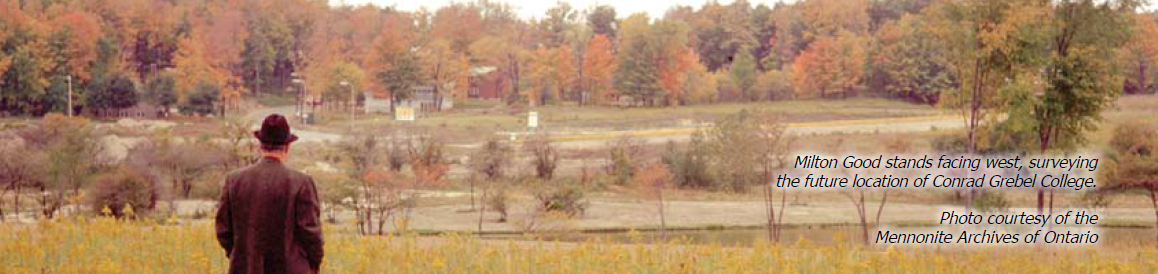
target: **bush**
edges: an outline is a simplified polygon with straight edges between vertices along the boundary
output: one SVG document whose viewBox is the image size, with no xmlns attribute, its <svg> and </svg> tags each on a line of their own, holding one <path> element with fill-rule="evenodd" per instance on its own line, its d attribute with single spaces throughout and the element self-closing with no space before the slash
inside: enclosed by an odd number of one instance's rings
<svg viewBox="0 0 1158 274">
<path fill-rule="evenodd" d="M 571 217 L 582 215 L 585 211 L 588 205 L 585 199 L 587 194 L 587 190 L 575 182 L 568 180 L 563 181 L 556 181 L 540 185 L 534 195 L 538 203 L 539 210 L 543 212 L 561 212 L 566 214 Z"/>
<path fill-rule="evenodd" d="M 417 137 L 417 141 L 407 146 L 411 169 L 417 180 L 423 185 L 440 184 L 443 178 L 449 170 L 449 163 L 445 156 L 445 144 L 442 140 L 427 136 Z"/>
<path fill-rule="evenodd" d="M 1113 201 L 1113 197 L 1110 192 L 1102 191 L 1083 191 L 1079 198 L 1080 205 L 1092 210 L 1096 211 L 1100 209 L 1104 209 L 1109 207 Z"/>
<path fill-rule="evenodd" d="M 669 142 L 667 152 L 662 161 L 673 174 L 673 183 L 680 187 L 705 189 L 710 188 L 714 184 L 710 169 L 711 164 L 710 159 L 709 149 L 703 141 L 703 134 L 694 134 L 689 142 L 681 148 L 673 142 Z"/>
<path fill-rule="evenodd" d="M 628 137 L 624 137 L 616 140 L 610 144 L 609 155 L 609 164 L 607 171 L 611 178 L 613 184 L 618 185 L 627 185 L 632 179 L 636 168 L 635 164 L 642 152 L 642 148 L 638 141 Z"/>
<path fill-rule="evenodd" d="M 743 95 L 740 86 L 730 77 L 726 74 L 722 74 L 718 71 L 714 76 L 717 81 L 717 99 L 721 101 L 738 101 Z"/>
<path fill-rule="evenodd" d="M 759 76 L 752 92 L 755 98 L 761 100 L 783 100 L 792 98 L 795 93 L 792 81 L 792 76 L 791 72 L 776 70 L 769 70 Z"/>
<path fill-rule="evenodd" d="M 933 138 L 930 142 L 933 149 L 938 152 L 941 153 L 953 154 L 966 152 L 968 148 L 966 137 L 965 135 L 952 133 L 954 134 L 943 134 Z"/>
<path fill-rule="evenodd" d="M 138 216 L 146 210 L 153 208 L 157 192 L 153 183 L 142 173 L 123 167 L 112 172 L 99 176 L 90 188 L 92 209 L 100 215 L 108 215 L 119 218 Z M 126 211 L 132 209 L 131 213 Z"/>
<path fill-rule="evenodd" d="M 493 181 L 503 177 L 505 168 L 511 161 L 511 149 L 499 140 L 495 139 L 491 139 L 471 155 L 469 164 L 471 169 L 476 173 L 481 175 L 488 181 Z"/>
<path fill-rule="evenodd" d="M 558 164 L 558 153 L 556 149 L 551 143 L 547 134 L 539 134 L 527 141 L 524 145 L 524 149 L 532 154 L 532 162 L 536 171 L 538 178 L 545 180 L 551 180 L 553 177 Z"/>
<path fill-rule="evenodd" d="M 188 98 L 181 103 L 178 108 L 181 113 L 188 115 L 196 114 L 201 115 L 208 115 L 214 113 L 215 109 L 215 105 L 219 99 L 220 89 L 222 88 L 215 84 L 207 82 L 200 82 L 195 87 L 192 93 L 188 95 Z"/>
<path fill-rule="evenodd" d="M 509 214 L 509 207 L 510 195 L 505 186 L 496 186 L 485 193 L 484 201 L 486 208 L 498 212 L 500 216 L 497 222 L 502 223 L 507 222 Z"/>
<path fill-rule="evenodd" d="M 984 213 L 1004 212 L 1008 210 L 1010 206 L 1010 203 L 1003 193 L 996 191 L 979 191 L 974 199 L 974 204 L 977 211 Z"/>
</svg>

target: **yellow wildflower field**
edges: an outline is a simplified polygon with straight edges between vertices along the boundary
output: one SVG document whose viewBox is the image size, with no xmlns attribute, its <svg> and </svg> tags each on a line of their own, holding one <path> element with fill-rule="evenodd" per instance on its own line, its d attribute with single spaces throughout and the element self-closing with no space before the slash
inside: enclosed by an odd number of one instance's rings
<svg viewBox="0 0 1158 274">
<path fill-rule="evenodd" d="M 1151 247 L 1020 248 L 948 249 L 876 247 L 865 248 L 854 245 L 814 245 L 804 242 L 782 245 L 758 242 L 751 247 L 723 247 L 716 245 L 687 245 L 676 242 L 661 244 L 620 244 L 604 242 L 564 243 L 481 239 L 456 235 L 432 237 L 402 236 L 365 237 L 347 233 L 331 232 L 328 236 L 322 273 L 691 273 L 1158 273 L 1158 253 Z M 218 246 L 209 223 L 170 225 L 121 221 L 106 218 L 48 221 L 33 225 L 0 224 L 0 274 L 43 273 L 78 274 L 133 273 L 224 273 L 227 263 L 224 253 Z"/>
</svg>

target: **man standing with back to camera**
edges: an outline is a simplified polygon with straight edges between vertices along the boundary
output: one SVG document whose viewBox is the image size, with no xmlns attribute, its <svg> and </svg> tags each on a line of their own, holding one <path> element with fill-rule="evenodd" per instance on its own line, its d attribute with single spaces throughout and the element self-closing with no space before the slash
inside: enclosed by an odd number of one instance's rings
<svg viewBox="0 0 1158 274">
<path fill-rule="evenodd" d="M 261 159 L 253 165 L 231 172 L 227 177 L 220 197 L 216 223 L 217 238 L 229 259 L 229 274 L 299 274 L 318 273 L 324 252 L 317 190 L 312 178 L 302 173 L 290 169 L 283 164 L 288 156 L 290 142 L 297 140 L 297 136 L 291 133 L 287 120 L 282 115 L 272 114 L 264 119 L 260 130 L 253 133 L 261 144 Z"/>
</svg>

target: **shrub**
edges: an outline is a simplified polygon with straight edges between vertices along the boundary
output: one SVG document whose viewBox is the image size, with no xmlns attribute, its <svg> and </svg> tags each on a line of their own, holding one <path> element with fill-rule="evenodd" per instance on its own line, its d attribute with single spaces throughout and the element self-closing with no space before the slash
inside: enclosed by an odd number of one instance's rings
<svg viewBox="0 0 1158 274">
<path fill-rule="evenodd" d="M 219 99 L 220 87 L 215 84 L 207 82 L 199 82 L 195 87 L 192 93 L 188 95 L 188 98 L 179 104 L 178 108 L 181 113 L 188 115 L 196 114 L 201 115 L 208 115 L 214 113 L 216 105 Z"/>
<path fill-rule="evenodd" d="M 1003 193 L 996 191 L 980 191 L 974 199 L 974 205 L 979 212 L 988 213 L 1007 211 L 1010 206 L 1010 202 Z"/>
<path fill-rule="evenodd" d="M 1101 209 L 1108 208 L 1112 204 L 1113 200 L 1113 196 L 1109 192 L 1105 191 L 1084 191 L 1079 197 L 1079 201 L 1080 205 L 1095 211 Z"/>
<path fill-rule="evenodd" d="M 722 74 L 722 72 L 717 72 L 714 76 L 717 81 L 717 98 L 721 101 L 735 101 L 743 96 L 741 88 L 731 77 L 726 74 Z"/>
<path fill-rule="evenodd" d="M 153 207 L 157 192 L 153 183 L 143 174 L 125 167 L 121 167 L 116 170 L 98 177 L 90 188 L 92 209 L 102 215 L 110 215 L 117 218 L 130 217 Z M 131 208 L 134 214 L 125 211 Z"/>
<path fill-rule="evenodd" d="M 759 76 L 753 90 L 754 99 L 765 100 L 780 100 L 789 99 L 793 97 L 795 93 L 792 81 L 792 75 L 790 71 L 770 70 Z"/>
<path fill-rule="evenodd" d="M 586 200 L 587 190 L 575 182 L 568 180 L 545 183 L 540 185 L 534 195 L 538 203 L 539 210 L 543 212 L 560 212 L 565 213 L 571 217 L 582 215 L 585 211 L 588 205 Z"/>
<path fill-rule="evenodd" d="M 440 184 L 443 178 L 449 170 L 449 163 L 445 156 L 445 143 L 438 139 L 426 136 L 417 137 L 417 141 L 408 146 L 408 153 L 410 160 L 411 169 L 418 182 L 422 185 Z"/>
<path fill-rule="evenodd" d="M 551 180 L 557 167 L 559 158 L 557 150 L 550 142 L 546 134 L 539 134 L 533 137 L 524 144 L 526 150 L 532 154 L 532 161 L 538 178 L 545 180 Z"/>
<path fill-rule="evenodd" d="M 609 164 L 607 171 L 611 178 L 613 184 L 618 185 L 627 185 L 631 180 L 634 174 L 636 168 L 635 163 L 642 152 L 642 148 L 638 141 L 627 137 L 618 139 L 610 144 L 609 155 Z"/>
<path fill-rule="evenodd" d="M 489 140 L 472 155 L 469 163 L 472 170 L 478 174 L 482 175 L 487 181 L 493 181 L 503 177 L 505 167 L 510 163 L 511 149 L 496 138 Z"/>
<path fill-rule="evenodd" d="M 485 194 L 484 201 L 486 208 L 496 212 L 500 215 L 498 221 L 496 222 L 503 223 L 507 222 L 509 214 L 509 207 L 510 195 L 505 186 L 495 186 Z"/>
<path fill-rule="evenodd" d="M 933 149 L 938 152 L 951 154 L 956 153 L 964 153 L 968 148 L 966 137 L 961 134 L 943 134 L 933 138 L 930 142 Z"/>
<path fill-rule="evenodd" d="M 703 135 L 698 133 L 693 135 L 689 142 L 681 148 L 673 142 L 669 142 L 666 154 L 663 158 L 663 163 L 667 165 L 673 176 L 672 180 L 675 185 L 680 187 L 695 188 L 709 188 L 714 184 L 710 170 L 710 158 L 709 149 L 703 141 Z"/>
</svg>

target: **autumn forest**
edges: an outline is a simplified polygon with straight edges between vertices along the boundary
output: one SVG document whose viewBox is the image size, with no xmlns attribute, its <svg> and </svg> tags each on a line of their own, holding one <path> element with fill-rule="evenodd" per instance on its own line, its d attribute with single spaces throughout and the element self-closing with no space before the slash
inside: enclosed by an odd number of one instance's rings
<svg viewBox="0 0 1158 274">
<path fill-rule="evenodd" d="M 767 5 L 740 0 L 725 4 L 712 1 L 699 7 L 673 6 L 661 17 L 619 13 L 611 6 L 576 7 L 562 2 L 536 18 L 519 18 L 514 5 L 486 0 L 454 3 L 432 10 L 398 10 L 390 7 L 329 5 L 326 1 L 298 0 L 187 1 L 181 0 L 5 0 L 0 5 L 0 114 L 37 116 L 68 111 L 99 115 L 145 102 L 191 114 L 207 114 L 234 109 L 243 98 L 304 95 L 345 104 L 350 88 L 397 101 L 411 97 L 415 86 L 429 86 L 436 97 L 466 100 L 476 84 L 472 77 L 487 77 L 497 92 L 492 98 L 511 104 L 543 105 L 556 104 L 643 106 L 672 106 L 724 102 L 869 96 L 936 104 L 977 91 L 1033 90 L 1046 85 L 1036 80 L 1057 78 L 1046 68 L 1073 65 L 1074 73 L 1090 72 L 1092 86 L 1128 93 L 1155 93 L 1153 64 L 1158 60 L 1158 19 L 1138 1 L 1093 1 L 809 0 Z"/>
</svg>

